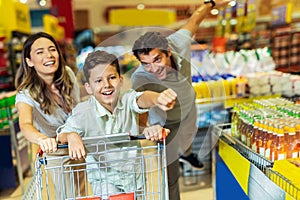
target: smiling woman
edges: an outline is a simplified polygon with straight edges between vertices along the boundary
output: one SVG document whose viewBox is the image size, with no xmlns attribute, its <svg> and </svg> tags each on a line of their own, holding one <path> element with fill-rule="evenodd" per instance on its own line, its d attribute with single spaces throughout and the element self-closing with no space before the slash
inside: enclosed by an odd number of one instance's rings
<svg viewBox="0 0 300 200">
<path fill-rule="evenodd" d="M 47 154 L 47 157 L 53 156 L 64 155 L 68 154 L 67 150 L 57 150 L 57 143 L 55 139 L 56 135 L 56 129 L 60 126 L 64 124 L 69 114 L 73 108 L 79 101 L 79 87 L 74 73 L 65 63 L 62 54 L 56 41 L 51 35 L 43 32 L 39 32 L 28 37 L 23 46 L 22 53 L 21 64 L 18 70 L 15 83 L 17 91 L 16 100 L 15 104 L 18 111 L 20 129 L 25 138 L 31 142 L 40 146 L 43 152 Z M 56 190 L 55 193 L 61 196 L 63 191 Z M 66 159 L 64 162 L 72 162 Z M 67 186 L 68 183 L 63 183 Z M 81 191 L 84 192 L 83 187 Z"/>
</svg>

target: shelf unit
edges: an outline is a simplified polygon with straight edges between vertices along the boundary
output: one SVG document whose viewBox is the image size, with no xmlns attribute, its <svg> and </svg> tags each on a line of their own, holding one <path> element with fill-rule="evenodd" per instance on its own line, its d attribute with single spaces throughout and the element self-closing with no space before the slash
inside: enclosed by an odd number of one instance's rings
<svg viewBox="0 0 300 200">
<path fill-rule="evenodd" d="M 21 133 L 19 128 L 17 111 L 14 105 L 15 99 L 15 92 L 8 92 L 0 98 L 0 144 L 3 155 L 2 159 L 0 161 L 0 189 L 13 188 L 17 187 L 17 179 L 11 177 L 15 177 L 16 171 L 17 173 L 18 181 L 20 185 L 23 192 L 25 191 L 23 180 L 23 174 L 31 168 L 30 150 L 30 146 L 28 142 Z"/>
<path fill-rule="evenodd" d="M 9 53 L 6 42 L 5 43 L 6 38 L 4 37 L 0 37 L 0 77 L 0 92 L 5 91 L 9 91 L 13 89 L 13 75 L 9 59 Z"/>
</svg>

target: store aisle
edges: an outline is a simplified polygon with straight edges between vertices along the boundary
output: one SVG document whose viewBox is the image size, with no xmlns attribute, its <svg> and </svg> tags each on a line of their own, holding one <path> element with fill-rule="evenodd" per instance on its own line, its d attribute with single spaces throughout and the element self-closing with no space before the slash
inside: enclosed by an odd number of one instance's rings
<svg viewBox="0 0 300 200">
<path fill-rule="evenodd" d="M 181 200 L 202 199 L 209 200 L 213 200 L 213 190 L 211 186 L 211 175 L 209 172 L 208 174 L 204 174 L 199 176 L 189 177 L 190 178 L 182 177 L 180 178 Z M 20 200 L 22 196 L 22 194 L 21 187 L 17 187 L 16 189 L 11 189 L 3 191 L 0 191 L 0 199 L 3 200 Z M 30 181 L 31 177 L 26 177 L 24 183 L 26 186 Z M 190 185 L 189 182 L 193 182 Z"/>
</svg>

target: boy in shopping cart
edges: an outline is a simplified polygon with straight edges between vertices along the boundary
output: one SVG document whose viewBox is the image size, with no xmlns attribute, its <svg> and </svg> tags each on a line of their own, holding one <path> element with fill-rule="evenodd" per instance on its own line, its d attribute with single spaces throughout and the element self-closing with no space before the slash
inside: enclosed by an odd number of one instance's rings
<svg viewBox="0 0 300 200">
<path fill-rule="evenodd" d="M 82 141 L 82 137 L 90 137 L 102 135 L 108 135 L 126 132 L 130 132 L 133 135 L 138 135 L 140 131 L 138 124 L 138 114 L 147 112 L 149 108 L 156 106 L 165 111 L 172 109 L 175 103 L 177 95 L 172 89 L 167 89 L 160 93 L 151 91 L 137 92 L 131 89 L 121 94 L 121 87 L 123 83 L 123 78 L 120 74 L 120 69 L 117 57 L 104 51 L 99 50 L 88 54 L 83 69 L 86 80 L 85 87 L 90 96 L 88 100 L 77 105 L 73 110 L 71 115 L 63 126 L 59 127 L 57 131 L 57 138 L 60 143 L 68 143 L 70 157 L 74 159 L 80 159 L 86 157 L 86 162 L 98 164 L 95 157 L 87 155 L 86 149 Z M 144 128 L 143 133 L 147 139 L 155 141 L 161 140 L 163 129 L 159 124 L 153 126 Z M 111 184 L 106 184 L 105 190 L 121 190 L 126 191 L 126 186 L 121 183 L 114 184 L 115 180 L 109 180 L 109 176 L 106 181 L 111 181 Z M 87 170 L 89 181 L 95 183 L 95 179 L 101 178 L 98 172 L 94 173 L 88 168 L 93 165 L 87 164 Z M 93 189 L 93 193 L 101 193 L 95 188 L 99 187 L 92 184 Z M 170 130 L 165 129 L 166 136 Z M 104 190 L 102 187 L 100 190 Z"/>
</svg>

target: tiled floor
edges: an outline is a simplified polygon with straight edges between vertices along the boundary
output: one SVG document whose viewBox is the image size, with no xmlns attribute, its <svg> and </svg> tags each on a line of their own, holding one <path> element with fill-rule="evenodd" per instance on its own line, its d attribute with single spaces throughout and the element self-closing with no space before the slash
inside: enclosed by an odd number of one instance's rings
<svg viewBox="0 0 300 200">
<path fill-rule="evenodd" d="M 205 174 L 189 177 L 180 177 L 181 200 L 202 199 L 209 200 L 213 200 L 213 190 L 211 186 L 211 174 L 209 173 L 203 173 Z M 16 189 L 11 189 L 0 191 L 0 199 L 3 200 L 19 200 L 22 198 L 22 194 L 21 187 L 17 187 Z M 31 179 L 30 175 L 26 177 L 24 181 L 25 187 L 27 186 Z"/>
</svg>

